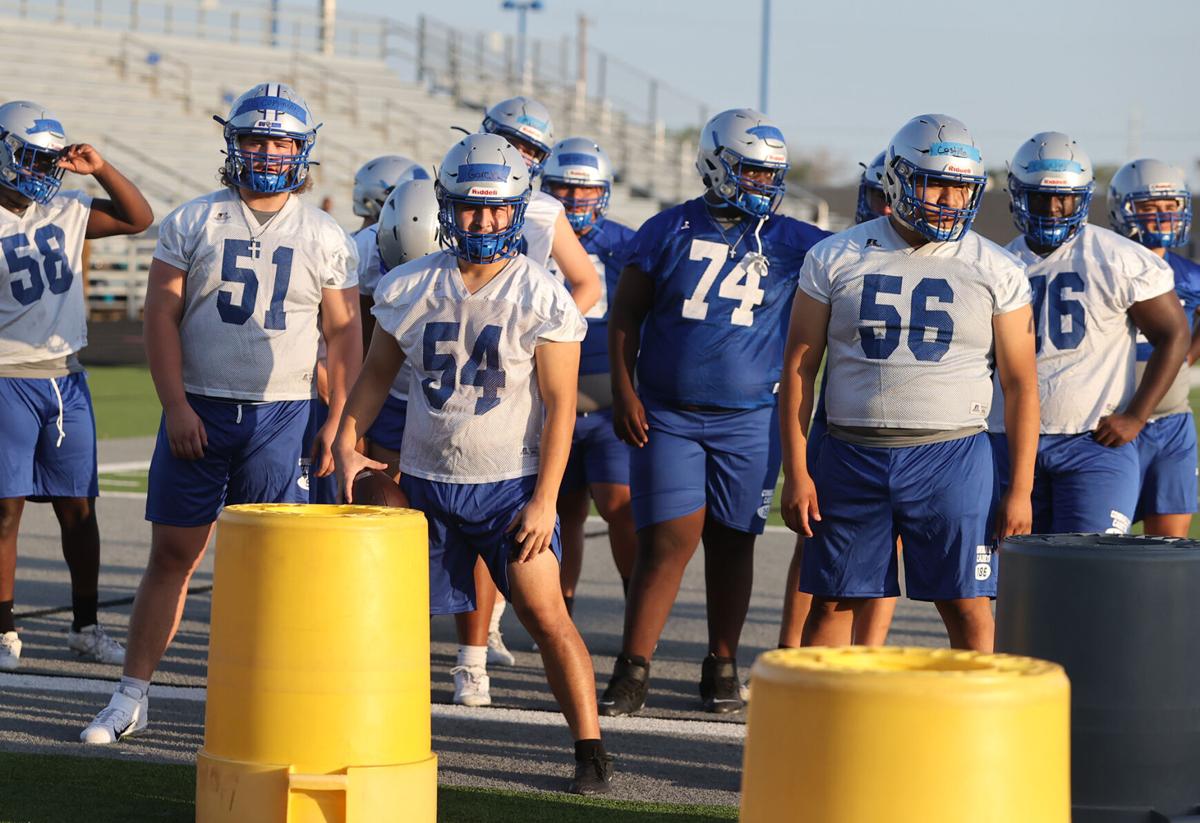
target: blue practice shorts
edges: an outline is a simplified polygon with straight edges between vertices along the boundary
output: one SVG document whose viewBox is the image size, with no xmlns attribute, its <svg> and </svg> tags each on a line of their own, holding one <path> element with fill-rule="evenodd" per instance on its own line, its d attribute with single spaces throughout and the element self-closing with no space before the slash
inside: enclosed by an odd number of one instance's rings
<svg viewBox="0 0 1200 823">
<path fill-rule="evenodd" d="M 579 414 L 576 419 L 570 455 L 561 486 L 562 491 L 567 492 L 587 487 L 593 484 L 629 485 L 631 448 L 617 438 L 612 425 L 612 413 L 610 408 L 594 412 Z"/>
<path fill-rule="evenodd" d="M 1145 514 L 1190 514 L 1198 511 L 1197 488 L 1197 440 L 1192 412 L 1186 412 L 1150 420 L 1134 441 L 1138 451 L 1140 474 L 1140 490 L 1134 521 L 1141 520 Z"/>
<path fill-rule="evenodd" d="M 531 498 L 537 481 L 536 475 L 490 483 L 462 484 L 433 481 L 402 474 L 401 485 L 413 508 L 423 512 L 428 524 L 429 546 L 430 614 L 452 614 L 473 611 L 475 607 L 474 569 L 477 557 L 483 558 L 496 585 L 505 598 L 509 599 L 508 562 L 520 552 L 512 536 L 505 531 Z M 561 545 L 559 527 L 557 520 L 550 548 L 561 562 Z"/>
<path fill-rule="evenodd" d="M 369 441 L 375 445 L 396 452 L 400 452 L 405 428 L 407 408 L 407 402 L 389 394 L 375 421 L 369 429 L 366 436 Z"/>
<path fill-rule="evenodd" d="M 146 519 L 155 523 L 187 527 L 214 523 L 225 505 L 244 503 L 307 503 L 310 492 L 302 486 L 301 460 L 310 413 L 310 400 L 243 403 L 188 394 L 187 400 L 204 425 L 208 439 L 204 457 L 198 460 L 178 459 L 171 454 L 163 417 L 149 471 Z"/>
<path fill-rule="evenodd" d="M 814 536 L 804 543 L 800 589 L 827 598 L 874 598 L 900 595 L 895 537 L 902 536 L 907 596 L 917 600 L 945 600 L 996 595 L 996 572 L 994 556 L 988 539 L 994 468 L 987 435 L 982 433 L 944 442 L 898 448 L 860 447 L 827 435 L 820 442 L 820 452 L 810 469 L 815 483 L 822 520 L 813 525 Z"/>
<path fill-rule="evenodd" d="M 681 410 L 644 401 L 649 430 L 647 445 L 632 449 L 630 486 L 636 529 L 679 518 L 707 506 L 707 516 L 733 530 L 761 535 L 768 518 L 781 463 L 777 409 L 773 406 L 750 410 L 712 411 Z"/>
<path fill-rule="evenodd" d="M 85 373 L 75 373 L 57 378 L 0 378 L 0 498 L 31 497 L 95 497 L 98 493 L 96 435 L 91 399 Z"/>
<path fill-rule="evenodd" d="M 1037 534 L 1084 533 L 1127 533 L 1132 522 L 1138 495 L 1139 475 L 1138 449 L 1134 443 L 1114 448 L 1101 445 L 1089 432 L 1075 435 L 1043 435 L 1039 438 L 1032 496 L 1033 531 Z M 1009 454 L 1006 435 L 993 433 L 992 438 L 998 482 L 997 497 L 1007 489 L 1009 477 Z"/>
<path fill-rule="evenodd" d="M 339 503 L 336 473 L 332 473 L 324 478 L 317 478 L 310 458 L 317 435 L 328 419 L 329 408 L 320 398 L 313 398 L 309 403 L 309 417 L 305 432 L 303 450 L 300 460 L 301 466 L 300 486 L 308 490 L 307 502 L 313 504 L 334 504 Z"/>
</svg>

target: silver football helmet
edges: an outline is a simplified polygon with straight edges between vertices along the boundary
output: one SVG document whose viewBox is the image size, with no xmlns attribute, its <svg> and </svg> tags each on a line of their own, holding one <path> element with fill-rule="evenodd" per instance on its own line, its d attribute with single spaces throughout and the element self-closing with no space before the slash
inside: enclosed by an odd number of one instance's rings
<svg viewBox="0 0 1200 823">
<path fill-rule="evenodd" d="M 1184 171 L 1156 159 L 1144 158 L 1125 163 L 1112 178 L 1107 196 L 1110 224 L 1114 230 L 1151 248 L 1170 248 L 1185 244 L 1189 233 L 1192 213 L 1190 191 Z M 1139 204 L 1149 201 L 1168 201 L 1174 200 L 1174 208 L 1162 211 L 1138 212 Z"/>
<path fill-rule="evenodd" d="M 384 155 L 370 160 L 359 169 L 354 178 L 353 199 L 353 210 L 355 215 L 374 220 L 378 219 L 382 208 L 389 195 L 398 185 L 409 180 L 430 179 L 428 172 L 417 162 L 401 155 Z"/>
<path fill-rule="evenodd" d="M 397 185 L 388 197 L 380 212 L 376 241 L 383 270 L 388 271 L 411 260 L 433 253 L 440 248 L 439 208 L 434 181 L 427 179 L 414 179 Z"/>
<path fill-rule="evenodd" d="M 38 203 L 48 203 L 59 190 L 64 171 L 58 164 L 59 157 L 67 145 L 64 129 L 56 117 L 37 103 L 19 100 L 0 105 L 0 184 Z"/>
<path fill-rule="evenodd" d="M 522 95 L 498 102 L 487 109 L 482 125 L 482 132 L 500 135 L 515 140 L 523 155 L 530 153 L 526 160 L 531 176 L 536 178 L 540 173 L 554 143 L 552 119 L 548 109 L 538 101 Z"/>
<path fill-rule="evenodd" d="M 1055 248 L 1071 238 L 1086 220 L 1094 187 L 1093 167 L 1088 156 L 1075 140 L 1062 132 L 1041 132 L 1024 142 L 1015 154 L 1009 167 L 1008 188 L 1011 209 L 1016 226 L 1031 244 L 1045 248 Z M 1046 207 L 1031 208 L 1029 195 L 1052 196 L 1065 196 L 1073 198 L 1074 207 L 1071 213 L 1059 216 L 1048 215 Z"/>
<path fill-rule="evenodd" d="M 883 184 L 894 217 L 903 225 L 934 241 L 954 241 L 960 239 L 969 229 L 978 212 L 986 182 L 983 160 L 971 134 L 961 121 L 941 113 L 916 116 L 903 126 L 890 141 L 886 154 Z M 967 187 L 961 206 L 926 199 L 926 193 L 930 187 L 942 190 L 953 187 Z"/>
<path fill-rule="evenodd" d="M 606 215 L 614 179 L 612 165 L 606 153 L 592 140 L 580 136 L 563 140 L 554 146 L 543 168 L 541 188 L 563 203 L 568 221 L 577 233 L 585 231 Z M 584 190 L 588 190 L 587 196 L 580 193 Z M 561 187 L 566 187 L 566 193 L 562 192 Z"/>
<path fill-rule="evenodd" d="M 786 140 L 778 127 L 763 114 L 751 108 L 725 110 L 711 118 L 702 129 L 699 139 L 696 167 L 705 186 L 723 202 L 752 217 L 761 218 L 774 211 L 782 200 L 785 186 L 784 180 L 789 166 Z M 762 172 L 770 176 L 764 180 Z"/>
<path fill-rule="evenodd" d="M 435 190 L 439 206 L 438 216 L 442 234 L 442 243 L 461 259 L 474 263 L 486 263 L 516 255 L 525 217 L 525 211 L 532 194 L 530 172 L 521 153 L 505 138 L 498 134 L 470 134 L 450 149 L 439 167 Z M 475 232 L 460 226 L 457 214 L 461 206 L 511 206 L 508 227 L 494 232 Z"/>
<path fill-rule="evenodd" d="M 289 85 L 278 83 L 264 83 L 255 86 L 235 100 L 226 119 L 214 116 L 215 120 L 223 126 L 226 145 L 225 177 L 231 183 L 257 192 L 270 193 L 290 191 L 300 187 L 307 178 L 310 162 L 309 155 L 315 143 L 318 127 L 306 103 Z M 289 138 L 296 143 L 296 151 L 292 154 L 243 151 L 238 138 L 249 135 Z"/>
<path fill-rule="evenodd" d="M 878 196 L 883 196 L 883 188 L 882 181 L 884 170 L 885 152 L 881 152 L 874 157 L 869 165 L 862 165 L 863 170 L 860 177 L 856 208 L 855 223 L 859 224 L 883 215 L 872 208 L 870 200 L 870 191 L 878 192 Z"/>
</svg>

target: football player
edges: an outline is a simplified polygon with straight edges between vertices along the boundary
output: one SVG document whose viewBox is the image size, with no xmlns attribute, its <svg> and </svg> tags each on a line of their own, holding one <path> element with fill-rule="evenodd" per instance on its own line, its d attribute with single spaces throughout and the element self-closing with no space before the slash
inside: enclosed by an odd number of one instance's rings
<svg viewBox="0 0 1200 823">
<path fill-rule="evenodd" d="M 647 695 L 650 660 L 675 599 L 684 569 L 702 540 L 704 544 L 709 651 L 701 666 L 700 695 L 707 712 L 728 713 L 743 708 L 735 658 L 752 588 L 754 543 L 769 514 L 780 461 L 775 393 L 783 355 L 783 330 L 805 254 L 827 232 L 775 212 L 782 198 L 789 157 L 784 136 L 773 122 L 752 109 L 732 109 L 714 116 L 702 129 L 696 165 L 706 193 L 649 219 L 634 237 L 609 318 L 609 345 L 615 431 L 633 450 L 630 488 L 639 545 L 627 599 L 622 649 L 600 702 L 601 713 L 615 717 L 640 711 Z"/>
<path fill-rule="evenodd" d="M 355 444 L 379 410 L 402 362 L 411 362 L 410 405 L 400 462 L 402 487 L 413 507 L 423 511 L 429 523 L 431 607 L 434 613 L 458 613 L 474 608 L 474 566 L 481 557 L 495 583 L 515 605 L 517 615 L 538 644 L 550 684 L 575 739 L 576 770 L 570 791 L 595 795 L 609 790 L 613 763 L 601 744 L 589 654 L 565 607 L 559 586 L 559 544 L 555 502 L 570 448 L 580 347 L 587 325 L 565 289 L 540 265 L 517 251 L 531 190 L 529 173 L 517 151 L 499 135 L 470 134 L 450 150 L 437 172 L 438 217 L 448 250 L 410 262 L 389 273 L 376 292 L 376 329 L 361 378 L 354 388 L 338 436 L 336 455 L 344 489 L 363 466 L 380 465 L 355 452 Z M 482 678 L 487 649 L 478 648 L 458 666 Z"/>
<path fill-rule="evenodd" d="M 1000 536 L 1029 532 L 1031 483 L 1037 434 L 1036 369 L 1028 283 L 1019 264 L 1002 249 L 970 231 L 986 182 L 982 158 L 967 128 L 955 118 L 934 114 L 914 117 L 891 138 L 882 179 L 892 214 L 863 223 L 822 242 L 806 257 L 791 320 L 780 395 L 785 480 L 781 503 L 785 522 L 806 538 L 799 585 L 815 597 L 803 634 L 804 645 L 839 645 L 848 641 L 855 602 L 899 595 L 895 536 L 902 536 L 907 596 L 936 603 L 954 647 L 991 651 L 994 631 L 989 598 L 996 593 L 989 518 L 994 472 L 986 425 L 995 368 L 1006 391 L 1005 418 L 1011 434 L 1013 476 L 996 518 Z M 827 355 L 825 403 L 827 430 L 817 454 L 808 460 L 806 438 L 817 372 L 823 355 Z"/>
<path fill-rule="evenodd" d="M 569 614 L 572 610 L 582 564 L 585 521 L 592 501 L 609 528 L 610 548 L 623 585 L 627 589 L 636 550 L 636 537 L 631 510 L 629 480 L 629 446 L 617 439 L 612 426 L 612 398 L 607 339 L 609 295 L 615 293 L 626 249 L 635 232 L 606 216 L 614 177 L 609 156 L 592 140 L 576 136 L 555 144 L 543 168 L 541 189 L 563 204 L 566 216 L 601 277 L 601 299 L 584 315 L 589 325 L 581 353 L 576 419 L 571 452 L 558 503 L 563 542 L 562 589 Z"/>
<path fill-rule="evenodd" d="M 1008 183 L 1012 213 L 1020 235 L 1006 247 L 1023 262 L 1033 295 L 1041 417 L 1033 496 L 1033 528 L 1036 533 L 1092 532 L 1127 533 L 1134 517 L 1140 479 L 1138 451 L 1134 441 L 1178 375 L 1189 345 L 1188 326 L 1175 291 L 1172 268 L 1154 253 L 1130 239 L 1086 222 L 1094 184 L 1092 165 L 1084 151 L 1068 134 L 1042 131 L 1021 144 L 1011 161 Z M 1003 447 L 1005 425 L 996 412 L 1004 393 L 999 386 L 989 427 L 996 441 L 997 466 L 1003 485 L 1008 451 Z M 1141 331 L 1153 346 L 1140 382 L 1136 377 L 1135 329 Z"/>
<path fill-rule="evenodd" d="M 795 648 L 801 646 L 803 627 L 811 607 L 812 595 L 799 589 L 799 578 L 804 538 L 798 535 L 787 575 L 779 641 L 779 648 Z M 885 645 L 897 599 L 893 597 L 880 597 L 861 600 L 853 605 L 854 616 L 850 638 L 855 645 Z M 892 214 L 882 184 L 884 170 L 885 152 L 879 152 L 868 165 L 860 164 L 862 168 L 856 200 L 855 225 Z M 810 462 L 814 462 L 826 430 L 823 383 L 815 405 L 814 415 L 807 436 L 807 450 Z"/>
<path fill-rule="evenodd" d="M 1173 271 L 1175 288 L 1193 332 L 1185 364 L 1135 440 L 1139 455 L 1140 491 L 1134 521 L 1143 520 L 1145 534 L 1187 537 L 1192 515 L 1197 509 L 1197 445 L 1193 419 L 1188 400 L 1190 385 L 1188 369 L 1200 356 L 1200 325 L 1196 325 L 1196 314 L 1200 307 L 1200 266 L 1171 250 L 1187 243 L 1191 217 L 1191 196 L 1183 171 L 1157 160 L 1146 158 L 1127 162 L 1113 177 L 1108 192 L 1109 221 L 1115 231 L 1136 241 L 1167 261 Z M 1137 346 L 1137 379 L 1142 380 L 1153 347 L 1140 335 Z"/>
<path fill-rule="evenodd" d="M 333 472 L 331 445 L 347 391 L 362 364 L 354 246 L 330 215 L 301 202 L 318 125 L 304 100 L 285 84 L 260 83 L 235 100 L 223 124 L 226 150 L 221 189 L 183 204 L 163 220 L 150 272 L 145 312 L 145 333 L 150 370 L 164 411 L 149 474 L 146 518 L 153 524 L 150 558 L 134 602 L 124 674 L 108 706 L 80 734 L 86 744 L 108 744 L 147 725 L 149 680 L 178 627 L 190 578 L 201 559 L 222 507 L 234 503 L 306 502 L 300 467 L 318 344 L 318 312 L 328 351 L 331 420 L 318 433 L 312 466 L 318 478 Z"/>
<path fill-rule="evenodd" d="M 26 499 L 50 502 L 60 525 L 63 553 L 71 576 L 73 621 L 67 635 L 68 648 L 88 660 L 112 664 L 122 663 L 125 650 L 99 627 L 97 615 L 100 543 L 94 503 L 97 492 L 97 457 L 94 419 L 86 375 L 76 355 L 87 343 L 83 249 L 85 239 L 139 233 L 154 220 L 150 207 L 137 188 L 88 144 L 68 144 L 60 120 L 35 102 L 13 101 L 0 106 L 0 269 L 5 286 L 0 292 L 0 491 L 0 672 L 18 669 L 22 646 L 14 620 L 13 609 L 18 529 Z M 66 171 L 93 176 L 109 197 L 95 200 L 81 191 L 59 191 Z"/>
</svg>

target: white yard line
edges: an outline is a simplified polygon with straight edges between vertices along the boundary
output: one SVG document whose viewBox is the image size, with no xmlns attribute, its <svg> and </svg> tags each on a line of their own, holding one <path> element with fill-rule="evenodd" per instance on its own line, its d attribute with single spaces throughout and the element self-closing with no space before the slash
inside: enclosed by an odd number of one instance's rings
<svg viewBox="0 0 1200 823">
<path fill-rule="evenodd" d="M 149 460 L 142 461 L 120 462 L 116 463 L 102 464 L 98 466 L 98 473 L 103 474 L 120 473 L 140 471 L 147 471 L 151 465 Z"/>
<path fill-rule="evenodd" d="M 607 731 L 740 740 L 744 738 L 745 728 L 743 723 L 669 719 L 648 717 L 601 717 L 601 726 Z M 482 721 L 550 727 L 566 727 L 565 721 L 560 713 L 493 707 L 470 707 L 454 705 L 434 704 L 431 708 L 431 716 L 436 719 Z M 25 674 L 0 673 L 0 688 L 26 691 L 109 695 L 116 685 L 114 681 L 87 678 L 59 677 Z M 204 688 L 161 685 L 151 686 L 152 698 L 204 703 L 206 695 Z"/>
</svg>

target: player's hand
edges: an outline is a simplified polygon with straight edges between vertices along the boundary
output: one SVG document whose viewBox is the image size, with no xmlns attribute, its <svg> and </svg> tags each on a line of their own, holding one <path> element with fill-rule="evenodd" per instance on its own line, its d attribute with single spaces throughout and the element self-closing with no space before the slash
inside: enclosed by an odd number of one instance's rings
<svg viewBox="0 0 1200 823">
<path fill-rule="evenodd" d="M 639 398 L 634 393 L 627 396 L 614 396 L 613 411 L 613 427 L 616 435 L 623 443 L 640 448 L 648 442 L 648 436 L 649 426 L 646 420 L 644 407 Z"/>
<path fill-rule="evenodd" d="M 505 531 L 514 535 L 514 539 L 520 550 L 515 562 L 526 562 L 550 547 L 553 536 L 557 513 L 553 502 L 548 503 L 535 497 L 520 511 Z"/>
<path fill-rule="evenodd" d="M 335 463 L 333 455 L 333 444 L 336 439 L 339 421 L 331 416 L 318 432 L 314 440 L 310 456 L 314 476 L 320 478 L 329 476 L 335 469 Z"/>
<path fill-rule="evenodd" d="M 1010 488 L 1001 498 L 996 515 L 995 528 L 995 540 L 998 542 L 1014 535 L 1032 534 L 1032 509 L 1031 498 L 1028 493 L 1016 494 Z"/>
<path fill-rule="evenodd" d="M 58 166 L 68 171 L 82 175 L 92 175 L 97 173 L 105 167 L 105 161 L 97 150 L 92 145 L 80 143 L 67 146 L 59 156 Z"/>
<path fill-rule="evenodd" d="M 172 455 L 179 459 L 196 460 L 203 458 L 207 443 L 207 435 L 202 420 L 185 400 L 180 404 L 164 410 L 167 437 Z"/>
<path fill-rule="evenodd" d="M 384 471 L 388 468 L 386 464 L 370 459 L 356 449 L 354 442 L 345 443 L 341 438 L 334 440 L 332 451 L 333 460 L 336 467 L 339 495 L 347 504 L 353 504 L 353 481 L 363 469 L 376 469 Z"/>
<path fill-rule="evenodd" d="M 803 477 L 793 478 L 785 474 L 785 479 L 781 495 L 781 514 L 786 525 L 795 532 L 805 537 L 813 537 L 812 524 L 821 521 L 815 485 L 810 475 L 805 474 Z"/>
<path fill-rule="evenodd" d="M 1093 433 L 1094 439 L 1102 445 L 1115 448 L 1122 446 L 1133 441 L 1144 426 L 1144 422 L 1131 415 L 1123 413 L 1114 413 L 1100 419 L 1099 423 Z"/>
</svg>

